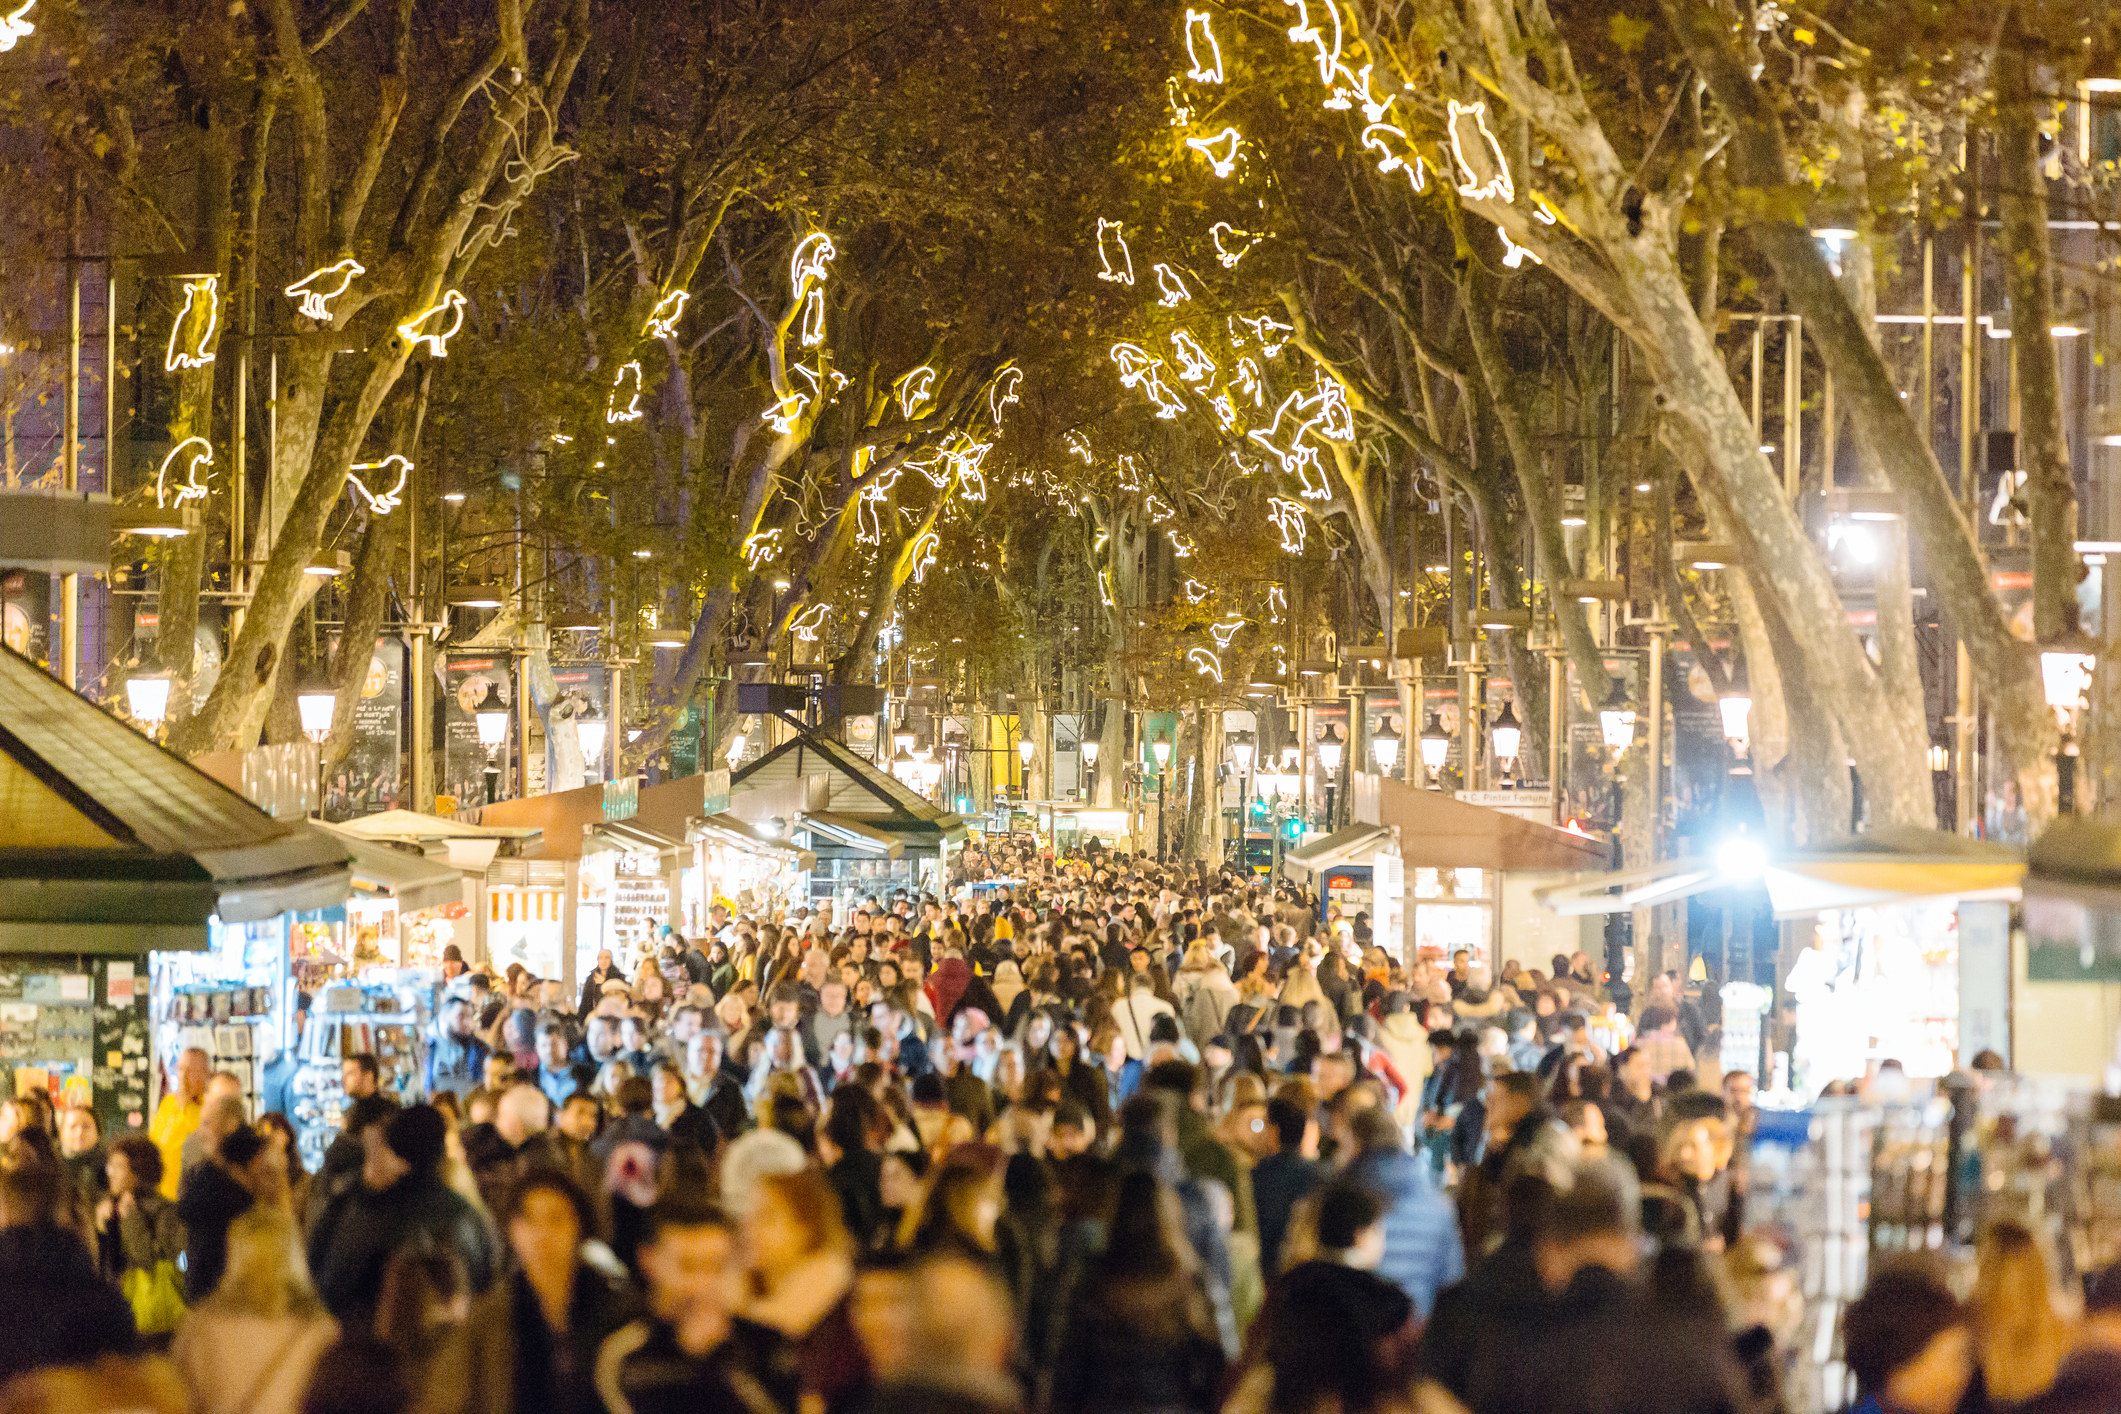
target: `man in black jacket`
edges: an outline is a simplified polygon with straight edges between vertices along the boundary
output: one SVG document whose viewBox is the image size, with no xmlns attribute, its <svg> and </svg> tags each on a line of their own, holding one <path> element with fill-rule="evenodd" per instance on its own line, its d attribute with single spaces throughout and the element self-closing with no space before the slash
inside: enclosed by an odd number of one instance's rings
<svg viewBox="0 0 2121 1414">
<path fill-rule="evenodd" d="M 263 1141 L 254 1129 L 244 1125 L 223 1136 L 212 1155 L 186 1172 L 175 1208 L 186 1234 L 185 1266 L 188 1305 L 196 1305 L 214 1292 L 226 1268 L 228 1231 L 233 1222 L 251 1208 L 255 1202 L 249 1170 L 264 1148 Z"/>
<path fill-rule="evenodd" d="M 310 1257 L 320 1296 L 342 1323 L 366 1325 L 375 1308 L 387 1262 L 400 1248 L 423 1242 L 460 1258 L 472 1293 L 483 1292 L 493 1278 L 497 1262 L 496 1240 L 477 1209 L 445 1185 L 438 1174 L 448 1133 L 443 1118 L 424 1103 L 400 1111 L 386 1124 L 363 1133 L 368 1149 L 360 1182 L 332 1203 L 310 1236 Z"/>
<path fill-rule="evenodd" d="M 706 1110 L 690 1103 L 683 1073 L 675 1062 L 664 1060 L 655 1064 L 652 1071 L 654 1117 L 657 1124 L 665 1133 L 669 1144 L 693 1143 L 710 1158 L 716 1154 L 722 1139 L 718 1126 Z"/>
</svg>

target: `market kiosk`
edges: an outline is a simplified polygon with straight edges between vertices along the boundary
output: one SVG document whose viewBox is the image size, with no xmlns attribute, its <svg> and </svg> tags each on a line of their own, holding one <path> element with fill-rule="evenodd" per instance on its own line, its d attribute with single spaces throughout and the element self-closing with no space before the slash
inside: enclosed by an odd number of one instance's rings
<svg viewBox="0 0 2121 1414">
<path fill-rule="evenodd" d="M 219 932 L 257 945 L 261 967 L 285 972 L 283 933 L 276 953 L 271 922 L 301 909 L 334 905 L 349 892 L 348 851 L 303 822 L 277 820 L 74 693 L 19 655 L 0 648 L 0 1085 L 8 1095 L 43 1088 L 61 1102 L 91 1105 L 108 1134 L 144 1127 L 161 1085 L 149 983 L 154 958 L 203 955 Z M 208 1001 L 197 1026 L 250 1033 L 276 1000 L 245 987 Z"/>
</svg>

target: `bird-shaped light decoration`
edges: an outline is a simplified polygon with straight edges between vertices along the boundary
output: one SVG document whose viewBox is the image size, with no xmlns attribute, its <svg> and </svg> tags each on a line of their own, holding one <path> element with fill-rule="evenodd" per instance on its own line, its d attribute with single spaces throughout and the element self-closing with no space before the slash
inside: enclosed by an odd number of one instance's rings
<svg viewBox="0 0 2121 1414">
<path fill-rule="evenodd" d="M 988 389 L 988 409 L 995 428 L 999 430 L 1003 421 L 1003 407 L 1020 403 L 1017 390 L 1023 378 L 1023 369 L 1013 366 L 1007 366 L 997 372 Z"/>
<path fill-rule="evenodd" d="M 1398 127 L 1384 122 L 1372 122 L 1361 134 L 1361 146 L 1380 155 L 1375 169 L 1382 175 L 1397 171 L 1405 172 L 1415 192 L 1423 192 L 1426 186 L 1425 171 L 1421 157 L 1417 153 L 1410 159 L 1394 147 L 1403 148 L 1408 145 L 1407 134 Z"/>
<path fill-rule="evenodd" d="M 350 256 L 312 272 L 284 289 L 283 294 L 298 301 L 298 313 L 303 317 L 319 322 L 329 322 L 332 317 L 330 303 L 348 291 L 353 280 L 366 272 L 366 267 Z"/>
<path fill-rule="evenodd" d="M 1502 226 L 1498 224 L 1495 229 L 1504 246 L 1505 254 L 1502 262 L 1506 268 L 1519 268 L 1527 258 L 1535 265 L 1543 265 L 1543 260 L 1528 248 L 1517 245 Z"/>
<path fill-rule="evenodd" d="M 194 435 L 179 441 L 164 458 L 158 469 L 156 480 L 156 501 L 158 508 L 180 507 L 190 500 L 203 500 L 208 494 L 205 478 L 214 461 L 214 451 L 206 438 Z M 170 476 L 173 467 L 181 467 L 181 480 L 172 484 Z"/>
<path fill-rule="evenodd" d="M 828 235 L 822 232 L 812 232 L 800 242 L 791 256 L 790 271 L 791 298 L 801 299 L 812 282 L 823 283 L 828 277 L 830 263 L 836 258 L 836 248 Z"/>
<path fill-rule="evenodd" d="M 790 626 L 798 638 L 807 642 L 814 642 L 818 640 L 820 627 L 831 606 L 821 603 L 812 606 L 791 621 Z"/>
<path fill-rule="evenodd" d="M 615 385 L 607 400 L 607 422 L 612 424 L 627 423 L 638 420 L 644 415 L 640 405 L 642 386 L 642 365 L 636 360 L 627 362 L 619 370 Z"/>
<path fill-rule="evenodd" d="M 1219 649 L 1227 649 L 1236 635 L 1245 625 L 1247 621 L 1241 616 L 1234 616 L 1230 618 L 1210 625 L 1208 631 L 1215 641 Z"/>
<path fill-rule="evenodd" d="M 1232 380 L 1242 395 L 1250 398 L 1254 406 L 1263 406 L 1263 381 L 1257 364 L 1248 356 L 1239 359 L 1233 369 Z"/>
<path fill-rule="evenodd" d="M 1261 237 L 1236 229 L 1229 222 L 1218 221 L 1212 225 L 1209 233 L 1220 264 L 1227 269 L 1235 267 L 1249 250 L 1258 244 Z"/>
<path fill-rule="evenodd" d="M 940 541 L 937 533 L 932 530 L 923 532 L 911 548 L 912 577 L 916 584 L 924 583 L 926 571 L 935 564 Z"/>
<path fill-rule="evenodd" d="M 1269 499 L 1269 518 L 1279 535 L 1283 551 L 1292 554 L 1300 554 L 1304 547 L 1306 532 L 1304 513 L 1300 503 L 1277 497 Z"/>
<path fill-rule="evenodd" d="M 1124 238 L 1122 223 L 1099 217 L 1097 225 L 1097 241 L 1102 268 L 1098 276 L 1100 280 L 1132 286 L 1135 280 L 1130 251 Z"/>
<path fill-rule="evenodd" d="M 1214 175 L 1219 178 L 1227 178 L 1234 169 L 1242 141 L 1241 136 L 1234 127 L 1227 127 L 1211 137 L 1188 139 L 1187 146 L 1201 153 L 1208 162 Z"/>
<path fill-rule="evenodd" d="M 1122 341 L 1112 346 L 1111 355 L 1120 372 L 1123 385 L 1130 387 L 1139 386 L 1155 405 L 1159 419 L 1173 419 L 1186 408 L 1183 399 L 1164 382 L 1161 375 L 1162 361 L 1136 345 Z"/>
<path fill-rule="evenodd" d="M 1185 14 L 1185 43 L 1192 66 L 1186 75 L 1195 82 L 1221 84 L 1225 77 L 1219 45 L 1213 33 L 1210 13 L 1188 8 Z"/>
<path fill-rule="evenodd" d="M 1087 440 L 1080 432 L 1072 430 L 1064 434 L 1063 442 L 1069 453 L 1077 457 L 1087 465 L 1094 465 L 1094 456 Z"/>
<path fill-rule="evenodd" d="M 446 358 L 446 343 L 462 328 L 466 300 L 461 292 L 453 289 L 446 292 L 438 302 L 397 327 L 397 333 L 415 347 L 424 343 L 432 357 Z"/>
<path fill-rule="evenodd" d="M 1223 672 L 1221 663 L 1215 654 L 1205 648 L 1195 647 L 1188 650 L 1187 660 L 1195 666 L 1198 675 L 1210 678 L 1217 684 L 1223 683 Z"/>
<path fill-rule="evenodd" d="M 218 319 L 218 275 L 207 275 L 184 281 L 184 302 L 175 317 L 166 351 L 165 371 L 172 372 L 205 367 L 214 362 L 216 355 L 212 345 Z"/>
<path fill-rule="evenodd" d="M 1176 531 L 1168 532 L 1174 558 L 1189 559 L 1197 552 L 1197 542 L 1191 537 Z"/>
<path fill-rule="evenodd" d="M 1219 367 L 1187 330 L 1180 329 L 1172 334 L 1171 340 L 1178 363 L 1181 381 L 1191 383 L 1199 383 L 1211 378 Z"/>
<path fill-rule="evenodd" d="M 741 548 L 749 569 L 755 573 L 778 557 L 782 532 L 778 527 L 753 533 L 744 540 Z"/>
<path fill-rule="evenodd" d="M 359 501 L 366 504 L 372 514 L 387 515 L 402 504 L 403 494 L 414 464 L 402 455 L 390 454 L 379 461 L 353 464 L 349 471 L 348 486 Z M 386 490 L 379 492 L 373 491 L 368 484 L 372 479 L 378 486 L 395 474 L 395 483 Z M 356 473 L 371 472 L 371 477 L 364 478 Z"/>
<path fill-rule="evenodd" d="M 653 308 L 644 327 L 643 337 L 653 339 L 668 339 L 673 336 L 686 304 L 689 300 L 689 292 L 678 289 L 663 296 Z"/>
<path fill-rule="evenodd" d="M 932 367 L 924 364 L 916 367 L 901 377 L 894 386 L 896 394 L 903 416 L 910 419 L 918 415 L 920 409 L 928 402 L 937 374 Z"/>
<path fill-rule="evenodd" d="M 805 299 L 800 334 L 800 344 L 806 348 L 815 347 L 822 343 L 825 336 L 825 307 L 822 289 L 810 289 Z"/>
<path fill-rule="evenodd" d="M 1240 321 L 1251 330 L 1264 355 L 1271 358 L 1277 356 L 1286 343 L 1286 335 L 1293 332 L 1293 326 L 1277 321 L 1269 315 L 1239 316 Z"/>
<path fill-rule="evenodd" d="M 1465 106 L 1454 99 L 1448 101 L 1449 116 L 1447 125 L 1452 153 L 1460 174 L 1457 191 L 1468 200 L 1498 199 L 1504 202 L 1514 201 L 1514 184 L 1508 164 L 1498 140 L 1487 125 L 1485 100 Z"/>
</svg>

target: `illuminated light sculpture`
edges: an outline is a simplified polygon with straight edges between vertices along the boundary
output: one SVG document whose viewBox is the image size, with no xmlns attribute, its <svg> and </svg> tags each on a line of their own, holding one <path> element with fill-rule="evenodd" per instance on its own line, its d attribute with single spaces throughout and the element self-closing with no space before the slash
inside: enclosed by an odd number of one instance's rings
<svg viewBox="0 0 2121 1414">
<path fill-rule="evenodd" d="M 678 290 L 665 295 L 652 309 L 643 330 L 643 337 L 660 340 L 672 338 L 689 297 L 688 291 Z"/>
<path fill-rule="evenodd" d="M 1109 608 L 1116 607 L 1116 600 L 1113 589 L 1111 571 L 1107 569 L 1098 571 L 1098 584 L 1102 606 Z"/>
<path fill-rule="evenodd" d="M 1345 444 L 1354 441 L 1355 430 L 1352 411 L 1347 401 L 1345 388 L 1335 379 L 1326 377 L 1321 380 L 1313 400 L 1318 410 L 1314 426 L 1319 435 L 1330 441 Z"/>
<path fill-rule="evenodd" d="M 918 456 L 909 456 L 902 465 L 919 472 L 935 487 L 939 489 L 947 485 L 950 477 L 950 471 L 946 465 L 949 460 L 949 454 L 937 446 Z"/>
<path fill-rule="evenodd" d="M 1216 396 L 1211 405 L 1221 430 L 1228 431 L 1233 429 L 1238 425 L 1239 419 L 1237 411 L 1227 392 Z"/>
<path fill-rule="evenodd" d="M 923 364 L 909 371 L 894 384 L 894 390 L 903 415 L 909 419 L 917 416 L 920 408 L 927 403 L 937 375 L 933 367 Z"/>
<path fill-rule="evenodd" d="M 1259 464 L 1248 460 L 1240 453 L 1233 449 L 1230 453 L 1230 459 L 1241 475 L 1249 477 L 1258 474 L 1261 468 Z"/>
<path fill-rule="evenodd" d="M 461 292 L 453 289 L 446 292 L 440 301 L 397 327 L 396 333 L 415 347 L 425 342 L 432 357 L 446 358 L 446 342 L 459 332 L 463 324 L 466 301 Z"/>
<path fill-rule="evenodd" d="M 1258 365 L 1249 357 L 1239 359 L 1233 370 L 1233 379 L 1241 393 L 1249 397 L 1255 407 L 1263 406 L 1264 384 Z"/>
<path fill-rule="evenodd" d="M 1519 268 L 1527 258 L 1535 265 L 1543 265 L 1543 260 L 1528 248 L 1517 245 L 1499 223 L 1495 229 L 1505 248 L 1503 263 L 1506 268 Z"/>
<path fill-rule="evenodd" d="M 1191 295 L 1178 273 L 1169 264 L 1159 263 L 1153 267 L 1162 296 L 1158 302 L 1162 308 L 1172 308 L 1191 299 Z"/>
<path fill-rule="evenodd" d="M 638 420 L 644 415 L 640 405 L 642 370 L 639 361 L 629 361 L 620 368 L 615 385 L 607 401 L 607 422 L 612 424 L 627 423 Z"/>
<path fill-rule="evenodd" d="M 1366 63 L 1356 75 L 1356 96 L 1363 110 L 1367 122 L 1373 125 L 1381 123 L 1398 95 L 1389 95 L 1380 100 L 1372 94 L 1370 88 L 1374 65 Z"/>
<path fill-rule="evenodd" d="M 403 494 L 414 464 L 402 455 L 390 454 L 379 461 L 353 464 L 348 477 L 349 487 L 374 515 L 387 515 L 402 504 Z M 395 484 L 380 493 L 371 490 L 366 480 L 355 473 L 380 471 L 383 475 L 370 478 L 380 484 L 395 468 Z"/>
<path fill-rule="evenodd" d="M 1097 227 L 1097 241 L 1102 267 L 1098 279 L 1131 286 L 1135 283 L 1130 251 L 1124 239 L 1122 223 L 1099 217 Z"/>
<path fill-rule="evenodd" d="M 1175 510 L 1157 494 L 1151 491 L 1144 500 L 1143 509 L 1152 524 L 1159 525 L 1169 521 L 1175 517 Z"/>
<path fill-rule="evenodd" d="M 1238 632 L 1248 623 L 1241 615 L 1209 625 L 1208 631 L 1215 641 L 1218 648 L 1226 650 Z"/>
<path fill-rule="evenodd" d="M 1137 461 L 1132 454 L 1121 454 L 1115 461 L 1118 484 L 1122 490 L 1133 492 L 1142 490 Z"/>
<path fill-rule="evenodd" d="M 1190 127 L 1193 119 L 1193 110 L 1185 100 L 1180 88 L 1177 75 L 1167 77 L 1165 84 L 1167 100 L 1171 113 L 1171 124 L 1174 128 L 1183 129 Z"/>
<path fill-rule="evenodd" d="M 998 431 L 1002 427 L 1004 407 L 1020 403 L 1017 391 L 1023 376 L 1022 368 L 1009 366 L 998 371 L 988 389 L 988 408 L 992 422 Z"/>
<path fill-rule="evenodd" d="M 1284 473 L 1298 476 L 1303 486 L 1302 495 L 1307 499 L 1330 499 L 1330 493 L 1319 470 L 1317 450 L 1303 444 L 1306 432 L 1332 441 L 1345 442 L 1353 439 L 1352 415 L 1339 384 L 1328 381 L 1309 397 L 1293 392 L 1276 410 L 1274 423 L 1267 429 L 1252 429 L 1246 437 L 1275 455 Z"/>
<path fill-rule="evenodd" d="M 34 33 L 35 25 L 25 18 L 29 11 L 34 7 L 36 0 L 25 0 L 20 6 L 0 19 L 0 53 L 12 50 L 20 40 Z"/>
<path fill-rule="evenodd" d="M 1173 531 L 1168 533 L 1174 558 L 1189 559 L 1197 552 L 1197 543 L 1189 536 Z"/>
<path fill-rule="evenodd" d="M 1531 194 L 1535 207 L 1533 214 L 1535 220 L 1546 225 L 1554 225 L 1558 223 L 1558 216 L 1546 199 L 1535 192 Z"/>
<path fill-rule="evenodd" d="M 1218 370 L 1218 366 L 1186 330 L 1178 330 L 1170 337 L 1178 365 L 1182 382 L 1198 383 L 1212 377 Z"/>
<path fill-rule="evenodd" d="M 350 256 L 315 271 L 284 288 L 283 294 L 298 301 L 298 313 L 303 317 L 320 322 L 329 322 L 332 317 L 330 303 L 345 293 L 354 279 L 367 272 L 365 267 Z"/>
<path fill-rule="evenodd" d="M 768 422 L 777 433 L 785 435 L 790 433 L 820 389 L 821 379 L 808 365 L 796 364 L 790 367 L 790 374 L 800 376 L 811 386 L 808 394 L 795 389 L 778 397 L 777 403 L 762 414 L 762 419 Z"/>
<path fill-rule="evenodd" d="M 171 372 L 205 367 L 214 362 L 216 356 L 211 346 L 218 322 L 218 275 L 208 275 L 185 281 L 183 303 L 175 317 L 166 352 L 165 371 Z"/>
<path fill-rule="evenodd" d="M 1162 360 L 1133 344 L 1122 341 L 1112 346 L 1111 357 L 1119 368 L 1123 385 L 1129 387 L 1139 386 L 1155 405 L 1159 419 L 1172 419 L 1185 409 L 1184 400 L 1164 383 L 1161 376 Z"/>
<path fill-rule="evenodd" d="M 205 437 L 190 436 L 176 444 L 164 458 L 158 469 L 156 480 L 156 503 L 158 508 L 182 507 L 187 501 L 204 499 L 208 493 L 202 468 L 210 468 L 214 461 L 214 451 Z M 172 487 L 169 482 L 170 470 L 179 463 L 183 461 L 182 480 Z"/>
<path fill-rule="evenodd" d="M 935 563 L 940 542 L 938 533 L 931 530 L 923 533 L 912 546 L 912 579 L 917 585 L 924 583 L 925 573 Z"/>
<path fill-rule="evenodd" d="M 1063 435 L 1063 442 L 1070 454 L 1076 456 L 1087 465 L 1094 465 L 1094 457 L 1086 438 L 1079 432 L 1071 430 Z"/>
<path fill-rule="evenodd" d="M 816 347 L 823 342 L 825 335 L 825 309 L 822 289 L 812 289 L 806 294 L 799 338 L 801 346 L 807 348 Z"/>
<path fill-rule="evenodd" d="M 1101 552 L 1110 539 L 1110 531 L 1105 529 L 1099 529 L 1094 539 L 1093 546 L 1093 553 Z"/>
<path fill-rule="evenodd" d="M 1226 269 L 1234 268 L 1249 251 L 1261 241 L 1263 237 L 1235 229 L 1229 222 L 1217 221 L 1210 228 L 1211 240 L 1221 265 Z M 1231 242 L 1238 237 L 1246 238 L 1243 245 L 1232 248 Z"/>
<path fill-rule="evenodd" d="M 1211 678 L 1218 685 L 1223 682 L 1222 665 L 1216 655 L 1205 648 L 1195 647 L 1188 650 L 1187 661 L 1195 666 L 1198 675 Z"/>
<path fill-rule="evenodd" d="M 1199 603 L 1207 597 L 1210 592 L 1209 587 L 1194 579 L 1188 578 L 1181 587 L 1181 592 L 1188 603 Z"/>
<path fill-rule="evenodd" d="M 777 558 L 779 554 L 782 532 L 778 527 L 753 533 L 744 540 L 741 548 L 748 567 L 754 573 Z"/>
<path fill-rule="evenodd" d="M 1497 199 L 1507 203 L 1514 200 L 1514 183 L 1500 144 L 1486 123 L 1486 104 L 1484 100 L 1466 106 L 1453 99 L 1448 101 L 1449 114 L 1448 127 L 1452 154 L 1460 176 L 1456 189 L 1461 196 L 1473 201 Z M 1475 166 L 1468 148 L 1467 119 L 1472 129 L 1474 144 L 1487 168 L 1485 172 Z"/>
<path fill-rule="evenodd" d="M 816 642 L 825 616 L 829 611 L 829 604 L 819 603 L 806 610 L 791 621 L 790 627 L 801 641 Z"/>
<path fill-rule="evenodd" d="M 1334 71 L 1339 67 L 1342 45 L 1342 25 L 1337 6 L 1330 0 L 1321 0 L 1332 20 L 1332 35 L 1330 46 L 1321 30 L 1311 22 L 1307 0 L 1284 0 L 1285 5 L 1296 8 L 1299 21 L 1286 32 L 1292 43 L 1313 45 L 1321 82 L 1331 84 Z"/>
<path fill-rule="evenodd" d="M 1287 341 L 1278 335 L 1286 335 L 1293 332 L 1293 326 L 1279 322 L 1268 315 L 1254 316 L 1239 316 L 1258 342 L 1264 355 L 1268 357 L 1278 356 Z"/>
<path fill-rule="evenodd" d="M 944 454 L 959 482 L 965 499 L 974 502 L 984 502 L 987 493 L 981 465 L 993 444 L 962 438 L 959 442 Z"/>
<path fill-rule="evenodd" d="M 1291 554 L 1300 554 L 1304 547 L 1307 530 L 1302 506 L 1297 502 L 1278 497 L 1269 499 L 1269 518 L 1280 536 L 1282 551 Z"/>
<path fill-rule="evenodd" d="M 1375 167 L 1381 175 L 1401 170 L 1406 173 L 1414 191 L 1422 193 L 1426 189 L 1425 171 L 1421 157 L 1416 153 L 1411 163 L 1401 153 L 1394 151 L 1387 141 L 1387 136 L 1398 138 L 1403 143 L 1407 141 L 1407 136 L 1403 130 L 1393 125 L 1381 122 L 1372 122 L 1361 135 L 1361 145 L 1366 149 L 1378 152 L 1381 156 Z"/>
<path fill-rule="evenodd" d="M 791 299 L 801 299 L 807 292 L 811 282 L 823 283 L 827 278 L 829 265 L 836 257 L 836 248 L 828 235 L 822 232 L 813 232 L 800 241 L 791 256 L 790 269 Z"/>
<path fill-rule="evenodd" d="M 1226 179 L 1234 169 L 1243 139 L 1235 128 L 1227 126 L 1213 137 L 1188 139 L 1186 145 L 1202 154 L 1216 177 Z"/>
<path fill-rule="evenodd" d="M 1185 43 L 1192 67 L 1186 76 L 1196 82 L 1220 84 L 1225 80 L 1223 64 L 1218 43 L 1212 31 L 1210 13 L 1188 8 L 1185 15 Z"/>
</svg>

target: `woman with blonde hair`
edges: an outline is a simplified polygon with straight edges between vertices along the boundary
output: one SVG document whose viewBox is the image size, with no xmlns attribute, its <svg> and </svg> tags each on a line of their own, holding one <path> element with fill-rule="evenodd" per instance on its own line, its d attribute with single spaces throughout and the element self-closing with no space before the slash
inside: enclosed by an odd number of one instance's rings
<svg viewBox="0 0 2121 1414">
<path fill-rule="evenodd" d="M 1971 1302 L 1976 1346 L 1976 1387 L 1967 1396 L 1972 1407 L 1998 1407 L 2022 1404 L 2050 1388 L 2074 1338 L 2073 1323 L 2061 1308 L 2046 1256 L 2033 1230 L 2015 1219 L 2002 1219 L 1989 1224 L 1977 1241 L 1975 1278 Z"/>
<path fill-rule="evenodd" d="M 757 1203 L 745 1227 L 751 1261 L 751 1287 L 740 1314 L 779 1333 L 792 1344 L 805 1398 L 818 1397 L 828 1412 L 845 1408 L 866 1391 L 870 1370 L 852 1320 L 853 1242 L 845 1225 L 838 1194 L 822 1171 L 812 1166 L 795 1172 L 770 1174 L 759 1182 Z"/>
<path fill-rule="evenodd" d="M 195 1414 L 287 1414 L 299 1408 L 315 1363 L 337 1336 L 337 1327 L 312 1287 L 296 1221 L 284 1208 L 261 1204 L 238 1218 L 229 1228 L 227 1269 L 215 1291 L 193 1310 L 178 1331 L 171 1355 L 193 1397 Z"/>
</svg>

